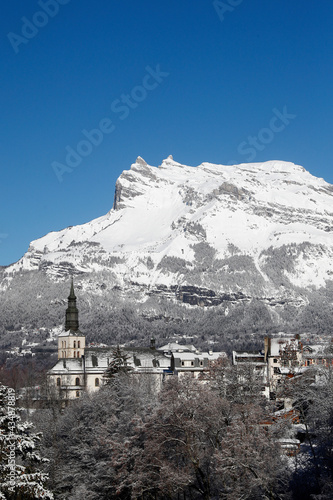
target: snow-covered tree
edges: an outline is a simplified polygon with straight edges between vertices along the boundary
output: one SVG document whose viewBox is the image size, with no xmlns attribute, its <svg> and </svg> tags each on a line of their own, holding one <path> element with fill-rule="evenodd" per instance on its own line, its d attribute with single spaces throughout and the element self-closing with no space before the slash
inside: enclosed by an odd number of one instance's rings
<svg viewBox="0 0 333 500">
<path fill-rule="evenodd" d="M 129 356 L 124 352 L 120 349 L 119 345 L 113 349 L 112 354 L 112 359 L 105 373 L 105 378 L 109 381 L 113 378 L 120 373 L 129 373 L 132 369 L 128 363 Z"/>
<path fill-rule="evenodd" d="M 332 367 L 314 366 L 303 372 L 300 376 L 290 380 L 288 394 L 294 401 L 294 407 L 298 411 L 304 434 L 304 442 L 303 449 L 296 461 L 292 487 L 295 492 L 295 498 L 326 500 L 333 498 L 333 372 Z"/>
<path fill-rule="evenodd" d="M 41 457 L 38 450 L 41 435 L 33 432 L 33 424 L 26 421 L 22 421 L 20 416 L 21 410 L 17 405 L 17 401 L 14 390 L 5 386 L 0 383 L 0 499 L 12 499 L 19 500 L 38 499 L 43 498 L 53 500 L 53 494 L 44 486 L 49 476 L 38 469 L 38 465 L 48 460 Z"/>
<path fill-rule="evenodd" d="M 263 409 L 255 399 L 252 403 L 247 396 L 237 402 L 221 395 L 206 385 L 186 376 L 179 379 L 175 377 L 168 381 L 161 393 L 159 404 L 139 429 L 144 438 L 143 445 L 131 455 L 135 462 L 124 484 L 131 488 L 133 498 L 167 498 L 174 499 L 183 494 L 193 499 L 206 499 L 219 498 L 227 500 L 268 498 L 280 498 L 276 493 L 282 490 L 281 479 L 285 473 L 278 444 L 260 424 L 264 417 Z"/>
<path fill-rule="evenodd" d="M 53 490 L 57 499 L 62 500 L 76 500 L 80 498 L 91 500 L 105 500 L 115 498 L 124 500 L 130 498 L 131 487 L 124 483 L 131 470 L 141 443 L 141 435 L 138 429 L 147 414 L 151 413 L 156 401 L 156 395 L 151 390 L 148 376 L 129 376 L 125 373 L 120 373 L 112 379 L 112 383 L 104 386 L 96 393 L 88 394 L 71 404 L 59 419 L 56 426 L 56 443 L 49 442 L 49 448 L 46 452 L 51 460 L 50 469 Z"/>
</svg>

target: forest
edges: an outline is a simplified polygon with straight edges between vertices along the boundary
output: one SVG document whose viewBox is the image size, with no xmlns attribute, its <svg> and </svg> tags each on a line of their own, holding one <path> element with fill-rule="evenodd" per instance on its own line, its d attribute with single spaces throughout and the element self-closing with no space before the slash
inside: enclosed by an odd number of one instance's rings
<svg viewBox="0 0 333 500">
<path fill-rule="evenodd" d="M 212 348 L 217 351 L 225 351 L 230 354 L 235 349 L 253 349 L 261 345 L 265 335 L 269 335 L 282 331 L 289 333 L 306 333 L 310 336 L 332 334 L 333 294 L 332 283 L 328 281 L 325 289 L 307 290 L 296 289 L 293 291 L 295 300 L 283 301 L 273 297 L 262 297 L 255 295 L 239 300 L 224 300 L 219 306 L 207 307 L 195 306 L 183 303 L 176 295 L 160 290 L 142 290 L 138 284 L 133 283 L 131 289 L 125 291 L 115 286 L 107 272 L 104 271 L 94 275 L 75 276 L 75 290 L 79 310 L 80 328 L 87 338 L 87 342 L 99 342 L 109 345 L 123 344 L 148 345 L 150 337 L 154 337 L 160 346 L 173 339 L 189 339 L 200 349 L 206 351 Z M 68 280 L 53 281 L 44 273 L 25 272 L 14 277 L 9 288 L 4 292 L 0 292 L 0 353 L 22 345 L 22 340 L 37 342 L 42 346 L 47 347 L 53 331 L 64 323 L 69 287 Z"/>
<path fill-rule="evenodd" d="M 297 422 L 292 418 L 274 418 L 276 404 L 261 395 L 260 386 L 261 382 L 254 370 L 247 366 L 233 366 L 225 359 L 219 359 L 199 378 L 170 376 L 157 393 L 148 375 L 135 376 L 126 370 L 113 370 L 105 384 L 96 394 L 87 394 L 64 409 L 58 399 L 50 396 L 48 404 L 29 415 L 22 409 L 18 400 L 13 413 L 13 390 L 1 384 L 0 399 L 0 498 L 10 499 L 51 498 L 62 500 L 157 499 L 273 500 L 327 500 L 333 497 L 333 380 L 330 368 L 324 371 L 319 386 L 313 383 L 313 375 L 309 369 L 306 377 L 296 378 L 280 389 L 292 396 Z M 299 450 L 288 454 L 281 443 L 294 439 L 296 431 L 300 444 Z M 15 444 L 15 489 L 11 487 L 10 446 Z"/>
</svg>

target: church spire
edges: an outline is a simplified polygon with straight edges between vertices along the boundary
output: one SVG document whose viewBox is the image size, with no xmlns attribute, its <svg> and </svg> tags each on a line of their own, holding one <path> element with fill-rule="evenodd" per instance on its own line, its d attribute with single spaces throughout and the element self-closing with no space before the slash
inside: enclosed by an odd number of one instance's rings
<svg viewBox="0 0 333 500">
<path fill-rule="evenodd" d="M 78 311 L 78 310 L 76 306 L 76 297 L 74 292 L 74 288 L 73 279 L 72 277 L 71 285 L 70 294 L 68 297 L 68 307 L 66 311 L 66 316 L 65 331 L 66 331 L 70 330 L 75 332 L 79 330 Z"/>
</svg>

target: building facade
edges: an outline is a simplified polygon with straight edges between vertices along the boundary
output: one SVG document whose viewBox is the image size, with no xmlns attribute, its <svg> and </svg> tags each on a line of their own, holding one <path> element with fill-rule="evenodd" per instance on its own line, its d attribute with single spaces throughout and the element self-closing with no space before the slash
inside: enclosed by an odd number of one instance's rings
<svg viewBox="0 0 333 500">
<path fill-rule="evenodd" d="M 332 346 L 326 345 L 315 346 L 303 345 L 299 335 L 294 336 L 280 333 L 277 337 L 266 337 L 264 343 L 264 349 L 256 351 L 233 351 L 233 365 L 244 363 L 250 364 L 260 374 L 262 382 L 262 390 L 266 397 L 281 403 L 287 408 L 292 406 L 293 400 L 286 397 L 285 385 L 292 379 L 300 378 L 310 368 L 317 368 L 317 375 L 313 374 L 314 377 L 318 376 L 318 368 L 327 368 L 333 364 L 333 351 Z"/>
</svg>

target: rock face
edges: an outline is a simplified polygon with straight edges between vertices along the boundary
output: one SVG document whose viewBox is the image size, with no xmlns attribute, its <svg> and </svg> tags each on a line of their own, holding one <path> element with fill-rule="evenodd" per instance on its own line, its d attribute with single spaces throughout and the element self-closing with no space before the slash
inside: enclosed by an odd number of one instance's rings
<svg viewBox="0 0 333 500">
<path fill-rule="evenodd" d="M 300 166 L 281 161 L 227 166 L 204 163 L 196 167 L 181 165 L 169 157 L 159 167 L 149 166 L 140 156 L 129 170 L 122 173 L 116 183 L 113 207 L 106 215 L 85 224 L 50 233 L 32 243 L 22 259 L 2 271 L 1 290 L 6 290 L 15 275 L 24 271 L 43 273 L 58 282 L 72 274 L 98 281 L 103 273 L 103 282 L 126 294 L 136 290 L 142 302 L 153 295 L 163 294 L 173 300 L 195 306 L 216 306 L 224 302 L 248 301 L 254 298 L 271 305 L 302 304 L 306 301 L 306 291 L 324 288 L 333 276 L 333 186 L 307 172 Z"/>
</svg>

